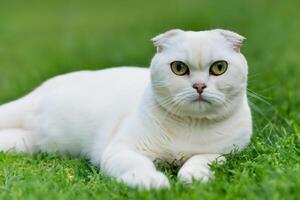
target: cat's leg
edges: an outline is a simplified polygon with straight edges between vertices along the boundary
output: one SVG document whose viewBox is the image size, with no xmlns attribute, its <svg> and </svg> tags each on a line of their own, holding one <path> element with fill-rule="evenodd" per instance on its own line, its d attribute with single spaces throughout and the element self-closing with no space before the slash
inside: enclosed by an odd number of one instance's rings
<svg viewBox="0 0 300 200">
<path fill-rule="evenodd" d="M 210 169 L 209 164 L 214 161 L 224 161 L 225 159 L 224 157 L 219 154 L 204 154 L 200 155 L 196 155 L 192 157 L 184 164 L 180 170 L 179 169 L 178 176 L 179 180 L 184 181 L 182 182 L 190 183 L 194 180 L 206 181 L 213 176 L 213 172 Z"/>
<path fill-rule="evenodd" d="M 113 144 L 105 150 L 101 160 L 101 169 L 105 171 L 107 174 L 117 178 L 117 180 L 124 182 L 128 185 L 134 187 L 139 187 L 147 189 L 154 188 L 169 188 L 169 182 L 167 177 L 161 172 L 157 171 L 155 167 L 153 162 L 147 157 L 141 154 L 136 152 L 128 147 L 121 144 Z"/>
<path fill-rule="evenodd" d="M 7 151 L 20 152 L 25 152 L 29 153 L 33 152 L 34 148 L 32 137 L 32 133 L 33 132 L 22 129 L 2 129 L 4 130 L 0 130 L 0 151 L 9 152 Z"/>
</svg>

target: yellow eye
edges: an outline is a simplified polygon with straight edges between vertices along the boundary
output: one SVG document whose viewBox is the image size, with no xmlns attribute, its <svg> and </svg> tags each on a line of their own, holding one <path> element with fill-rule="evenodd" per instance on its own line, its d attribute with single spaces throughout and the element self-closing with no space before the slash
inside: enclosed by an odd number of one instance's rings
<svg viewBox="0 0 300 200">
<path fill-rule="evenodd" d="M 175 61 L 171 63 L 171 69 L 174 74 L 181 76 L 188 74 L 189 74 L 189 70 L 188 66 L 184 63 L 180 61 Z"/>
<path fill-rule="evenodd" d="M 228 65 L 229 64 L 225 61 L 218 61 L 214 63 L 213 63 L 210 68 L 210 74 L 215 75 L 213 76 L 218 76 L 223 74 L 227 71 Z"/>
</svg>

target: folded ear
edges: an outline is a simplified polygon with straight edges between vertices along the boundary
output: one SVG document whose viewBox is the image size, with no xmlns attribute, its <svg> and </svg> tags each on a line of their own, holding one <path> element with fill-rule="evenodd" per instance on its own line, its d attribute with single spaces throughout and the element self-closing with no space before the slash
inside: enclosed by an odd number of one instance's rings
<svg viewBox="0 0 300 200">
<path fill-rule="evenodd" d="M 166 47 L 168 46 L 168 42 L 173 38 L 178 35 L 184 32 L 185 31 L 183 31 L 179 29 L 174 29 L 170 30 L 164 33 L 160 34 L 153 38 L 152 37 L 152 41 L 155 47 L 157 47 L 157 51 L 160 52 Z"/>
<path fill-rule="evenodd" d="M 243 43 L 243 42 L 246 38 L 234 32 L 222 29 L 216 29 L 216 31 L 218 31 L 227 41 L 231 43 L 233 48 L 236 52 L 240 52 L 240 49 Z"/>
</svg>

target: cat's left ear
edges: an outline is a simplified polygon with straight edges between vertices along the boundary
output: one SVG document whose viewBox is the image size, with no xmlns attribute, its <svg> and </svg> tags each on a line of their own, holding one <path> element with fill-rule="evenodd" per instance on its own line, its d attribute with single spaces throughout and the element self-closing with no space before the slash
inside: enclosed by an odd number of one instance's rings
<svg viewBox="0 0 300 200">
<path fill-rule="evenodd" d="M 240 52 L 240 49 L 243 43 L 246 38 L 234 32 L 222 29 L 216 29 L 216 31 L 220 33 L 227 41 L 231 43 L 234 50 L 234 51 L 239 52 Z"/>
<path fill-rule="evenodd" d="M 184 32 L 183 30 L 177 29 L 173 29 L 161 34 L 160 34 L 153 38 L 152 37 L 152 41 L 154 45 L 157 49 L 157 52 L 161 52 L 164 49 L 169 45 L 171 40 L 180 34 Z"/>
</svg>

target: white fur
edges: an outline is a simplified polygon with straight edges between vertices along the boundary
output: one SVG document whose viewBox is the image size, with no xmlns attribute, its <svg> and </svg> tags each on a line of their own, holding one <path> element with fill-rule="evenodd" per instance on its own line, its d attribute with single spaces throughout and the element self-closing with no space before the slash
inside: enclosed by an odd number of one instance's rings
<svg viewBox="0 0 300 200">
<path fill-rule="evenodd" d="M 51 79 L 22 99 L 9 103 L 0 107 L 0 150 L 7 151 L 12 150 L 30 152 L 41 150 L 48 152 L 58 151 L 75 155 L 85 156 L 106 173 L 132 186 L 138 186 L 146 188 L 155 188 L 170 187 L 167 177 L 155 168 L 153 161 L 158 160 L 172 163 L 177 162 L 182 165 L 178 175 L 180 180 L 190 182 L 194 179 L 206 181 L 211 175 L 208 164 L 237 147 L 241 149 L 248 143 L 252 132 L 251 115 L 246 96 L 247 78 L 247 62 L 239 51 L 243 38 L 237 34 L 229 31 L 219 30 L 192 32 L 192 31 L 172 30 L 153 39 L 158 51 L 151 62 L 151 70 L 131 67 L 115 68 L 92 72 L 88 71 L 78 72 L 60 76 Z M 229 64 L 227 72 L 220 76 L 209 75 L 209 66 L 217 60 L 226 60 Z M 190 76 L 177 76 L 170 69 L 171 61 L 184 61 L 190 68 Z M 197 91 L 191 87 L 195 82 L 205 82 L 207 86 L 203 93 L 203 98 L 211 103 L 195 101 L 198 97 Z"/>
</svg>

